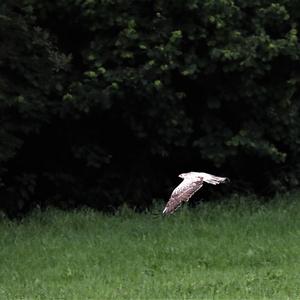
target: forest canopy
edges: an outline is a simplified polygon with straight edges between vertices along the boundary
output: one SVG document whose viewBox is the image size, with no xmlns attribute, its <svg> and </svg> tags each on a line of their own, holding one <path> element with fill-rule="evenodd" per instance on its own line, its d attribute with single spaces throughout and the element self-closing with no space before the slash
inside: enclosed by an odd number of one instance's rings
<svg viewBox="0 0 300 300">
<path fill-rule="evenodd" d="M 110 209 L 125 203 L 142 208 L 148 207 L 154 199 L 168 197 L 170 190 L 178 183 L 177 174 L 189 171 L 204 171 L 228 176 L 233 180 L 228 192 L 252 192 L 262 195 L 268 195 L 299 187 L 300 164 L 299 75 L 300 48 L 299 39 L 300 3 L 295 0 L 260 0 L 250 1 L 228 0 L 148 1 L 104 0 L 52 1 L 20 0 L 1 2 L 0 7 L 0 186 L 1 208 L 10 211 L 21 211 L 37 205 L 56 205 L 67 208 L 79 205 L 87 205 L 101 209 Z"/>
</svg>

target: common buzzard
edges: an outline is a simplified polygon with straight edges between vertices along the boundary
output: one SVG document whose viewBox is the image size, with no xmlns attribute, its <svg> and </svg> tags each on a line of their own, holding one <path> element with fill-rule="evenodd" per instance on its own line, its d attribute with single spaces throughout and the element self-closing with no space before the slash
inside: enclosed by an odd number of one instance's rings
<svg viewBox="0 0 300 300">
<path fill-rule="evenodd" d="M 229 182 L 229 179 L 225 177 L 220 177 L 205 173 L 199 172 L 191 172 L 187 173 L 183 173 L 178 176 L 184 179 L 173 191 L 170 198 L 165 207 L 162 214 L 172 214 L 183 202 L 187 202 L 193 194 L 201 188 L 204 182 L 211 184 L 216 185 L 220 183 Z"/>
</svg>

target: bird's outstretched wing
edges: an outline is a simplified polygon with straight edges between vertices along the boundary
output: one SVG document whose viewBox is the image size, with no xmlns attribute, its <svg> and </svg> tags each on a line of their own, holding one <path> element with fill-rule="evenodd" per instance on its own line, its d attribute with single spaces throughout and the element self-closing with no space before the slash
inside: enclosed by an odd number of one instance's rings
<svg viewBox="0 0 300 300">
<path fill-rule="evenodd" d="M 203 178 L 198 178 L 194 179 L 184 179 L 175 189 L 172 193 L 170 198 L 166 205 L 164 211 L 163 209 L 163 214 L 171 214 L 184 202 L 188 201 L 192 195 L 202 187 L 203 183 Z"/>
</svg>

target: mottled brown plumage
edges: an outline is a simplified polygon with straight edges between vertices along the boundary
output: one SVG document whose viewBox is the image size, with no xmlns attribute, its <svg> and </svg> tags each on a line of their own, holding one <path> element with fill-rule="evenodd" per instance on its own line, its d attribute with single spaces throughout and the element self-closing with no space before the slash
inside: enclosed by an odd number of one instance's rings
<svg viewBox="0 0 300 300">
<path fill-rule="evenodd" d="M 180 207 L 183 202 L 187 202 L 193 194 L 197 191 L 203 186 L 203 181 L 214 185 L 228 181 L 230 180 L 224 177 L 220 177 L 212 175 L 206 173 L 192 172 L 188 173 L 184 173 L 179 175 L 179 177 L 184 179 L 173 191 L 169 200 L 166 205 L 164 211 L 163 209 L 163 214 L 173 214 L 176 209 Z"/>
</svg>

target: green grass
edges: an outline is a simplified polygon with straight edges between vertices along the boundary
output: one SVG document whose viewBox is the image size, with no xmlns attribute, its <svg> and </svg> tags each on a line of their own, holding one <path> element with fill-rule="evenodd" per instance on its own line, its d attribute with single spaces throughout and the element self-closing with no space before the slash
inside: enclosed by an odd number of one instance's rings
<svg viewBox="0 0 300 300">
<path fill-rule="evenodd" d="M 36 212 L 19 224 L 4 219 L 0 220 L 0 299 L 244 299 L 300 299 L 300 195 L 295 195 L 277 197 L 272 203 L 262 205 L 250 198 L 232 199 L 219 204 L 203 204 L 194 209 L 182 208 L 170 217 L 161 217 L 152 213 L 138 214 L 126 209 L 113 216 L 106 215 L 88 210 L 68 213 L 52 209 L 44 213 Z"/>
</svg>

